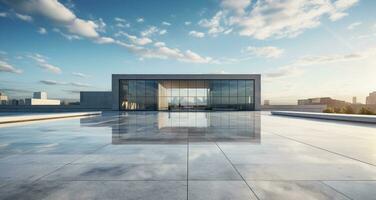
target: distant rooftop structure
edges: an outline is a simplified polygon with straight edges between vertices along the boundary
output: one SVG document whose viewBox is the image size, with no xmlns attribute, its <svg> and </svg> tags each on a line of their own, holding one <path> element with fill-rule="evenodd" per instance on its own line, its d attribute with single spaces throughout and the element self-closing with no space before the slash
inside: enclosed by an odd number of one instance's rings
<svg viewBox="0 0 376 200">
<path fill-rule="evenodd" d="M 47 92 L 34 92 L 33 94 L 33 98 L 36 99 L 47 99 Z"/>
<path fill-rule="evenodd" d="M 7 104 L 8 100 L 8 98 L 5 94 L 0 92 L 0 105 L 4 105 Z"/>
<path fill-rule="evenodd" d="M 33 98 L 26 98 L 25 100 L 25 104 L 28 105 L 60 105 L 60 100 L 56 100 L 48 99 L 47 96 L 47 92 L 42 92 L 42 91 L 40 92 L 34 92 L 33 94 Z"/>
<path fill-rule="evenodd" d="M 357 97 L 355 95 L 352 99 L 352 104 L 357 104 Z"/>
<path fill-rule="evenodd" d="M 264 100 L 264 105 L 270 105 L 270 100 Z"/>
<path fill-rule="evenodd" d="M 376 91 L 373 92 L 368 94 L 370 95 L 366 97 L 366 104 L 369 105 L 375 105 L 376 103 Z"/>
<path fill-rule="evenodd" d="M 326 105 L 332 107 L 339 107 L 344 106 L 349 104 L 350 103 L 340 100 L 333 99 L 329 97 L 317 97 L 319 98 L 314 98 L 302 99 L 298 100 L 298 105 Z"/>
</svg>

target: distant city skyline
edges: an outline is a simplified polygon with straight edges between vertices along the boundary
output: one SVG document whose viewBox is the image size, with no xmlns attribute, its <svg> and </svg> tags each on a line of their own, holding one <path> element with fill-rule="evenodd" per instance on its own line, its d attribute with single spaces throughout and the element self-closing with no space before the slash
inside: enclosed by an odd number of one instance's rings
<svg viewBox="0 0 376 200">
<path fill-rule="evenodd" d="M 67 99 L 79 99 L 79 91 L 104 90 L 111 91 L 111 74 L 130 74 L 161 73 L 169 74 L 226 73 L 232 74 L 253 73 L 262 73 L 262 102 L 269 99 L 272 104 L 295 104 L 298 99 L 321 97 L 330 97 L 350 102 L 355 95 L 357 103 L 365 103 L 366 96 L 376 90 L 376 16 L 374 12 L 376 1 L 368 0 L 337 0 L 319 1 L 289 0 L 285 1 L 237 0 L 179 1 L 164 0 L 160 1 L 113 0 L 92 2 L 68 0 L 33 0 L 25 1 L 0 0 L 0 92 L 11 98 L 21 98 L 30 97 L 34 91 L 47 91 L 50 98 Z"/>
</svg>

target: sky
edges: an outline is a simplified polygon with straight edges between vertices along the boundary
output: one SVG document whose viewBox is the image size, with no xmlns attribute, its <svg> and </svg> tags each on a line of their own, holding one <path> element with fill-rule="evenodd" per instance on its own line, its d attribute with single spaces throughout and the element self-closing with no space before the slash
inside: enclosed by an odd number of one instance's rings
<svg viewBox="0 0 376 200">
<path fill-rule="evenodd" d="M 193 74 L 221 73 L 226 74 L 262 74 L 262 100 L 270 100 L 271 104 L 296 104 L 296 99 L 327 96 L 351 102 L 353 95 L 363 104 L 368 93 L 376 90 L 376 1 L 370 0 L 193 0 L 108 0 L 104 1 L 74 0 L 0 0 L 0 91 L 12 98 L 21 98 L 30 97 L 33 91 L 47 91 L 50 98 L 55 98 L 72 100 L 79 99 L 79 91 L 111 91 L 111 74 L 182 74 L 186 73 Z"/>
</svg>

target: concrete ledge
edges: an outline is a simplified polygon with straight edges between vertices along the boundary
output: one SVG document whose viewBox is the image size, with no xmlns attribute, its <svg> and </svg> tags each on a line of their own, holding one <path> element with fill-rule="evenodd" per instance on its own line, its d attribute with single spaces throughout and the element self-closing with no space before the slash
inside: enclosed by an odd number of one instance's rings
<svg viewBox="0 0 376 200">
<path fill-rule="evenodd" d="M 100 112 L 71 112 L 67 113 L 41 114 L 16 115 L 8 116 L 0 116 L 0 124 L 10 123 L 23 122 L 31 121 L 44 120 L 55 119 L 64 118 L 77 117 L 84 116 L 99 115 L 102 113 Z"/>
<path fill-rule="evenodd" d="M 344 121 L 355 122 L 372 123 L 376 123 L 376 115 L 366 115 L 346 114 L 342 114 L 322 113 L 302 112 L 286 111 L 271 111 L 272 115 L 279 115 L 296 117 L 313 118 L 320 119 L 335 120 Z"/>
</svg>

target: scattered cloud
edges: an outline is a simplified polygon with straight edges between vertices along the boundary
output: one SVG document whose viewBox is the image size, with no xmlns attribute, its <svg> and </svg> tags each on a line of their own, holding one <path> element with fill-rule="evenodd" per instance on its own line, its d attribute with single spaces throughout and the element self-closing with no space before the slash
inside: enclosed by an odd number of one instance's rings
<svg viewBox="0 0 376 200">
<path fill-rule="evenodd" d="M 116 36 L 126 36 L 133 44 L 140 45 L 145 45 L 153 42 L 152 41 L 150 38 L 144 37 L 138 38 L 137 36 L 131 35 L 125 32 L 121 31 L 120 30 L 117 34 L 116 32 Z"/>
<path fill-rule="evenodd" d="M 68 83 L 62 82 L 60 82 L 52 80 L 40 80 L 39 82 L 46 85 L 64 85 Z"/>
<path fill-rule="evenodd" d="M 72 82 L 70 83 L 72 86 L 81 87 L 89 87 L 92 85 L 88 84 L 79 82 Z"/>
<path fill-rule="evenodd" d="M 249 55 L 254 56 L 268 58 L 277 58 L 281 56 L 284 52 L 284 50 L 280 48 L 271 46 L 256 47 L 254 46 L 249 46 L 243 50 L 243 52 Z"/>
<path fill-rule="evenodd" d="M 141 32 L 141 35 L 145 37 L 150 36 L 158 32 L 159 30 L 158 28 L 154 26 L 150 26 L 149 28 Z"/>
<path fill-rule="evenodd" d="M 191 36 L 198 38 L 203 38 L 205 35 L 205 33 L 196 31 L 192 30 L 194 31 L 190 31 L 189 34 Z"/>
<path fill-rule="evenodd" d="M 78 35 L 68 34 L 67 34 L 63 32 L 59 29 L 57 28 L 53 28 L 53 31 L 60 34 L 60 35 L 69 40 L 79 40 L 83 38 L 79 36 Z"/>
<path fill-rule="evenodd" d="M 90 76 L 86 74 L 78 72 L 72 72 L 72 75 L 75 76 L 82 78 L 89 78 Z"/>
<path fill-rule="evenodd" d="M 53 22 L 57 26 L 59 26 L 63 28 L 71 34 L 76 35 L 82 37 L 91 38 L 95 38 L 99 37 L 99 33 L 96 31 L 102 31 L 103 25 L 100 20 L 96 23 L 91 20 L 86 20 L 79 18 L 70 10 L 58 1 L 54 0 L 47 1 L 41 0 L 30 1 L 26 0 L 12 1 L 14 0 L 3 0 L 3 2 L 7 4 L 17 12 L 17 17 L 24 20 L 30 20 L 30 16 L 26 17 L 24 16 L 32 15 L 36 15 L 44 17 L 49 20 Z"/>
<path fill-rule="evenodd" d="M 38 33 L 43 34 L 41 35 L 47 34 L 47 30 L 45 28 L 41 27 L 38 29 Z"/>
<path fill-rule="evenodd" d="M 171 23 L 164 21 L 163 20 L 162 25 L 168 26 L 171 26 Z"/>
<path fill-rule="evenodd" d="M 199 25 L 208 29 L 208 34 L 215 36 L 220 33 L 224 33 L 229 29 L 236 29 L 238 34 L 262 40 L 270 38 L 287 38 L 295 37 L 304 32 L 305 30 L 314 28 L 320 25 L 322 18 L 327 17 L 332 21 L 336 21 L 348 15 L 347 10 L 357 4 L 358 0 L 354 0 L 320 1 L 296 0 L 274 1 L 265 1 L 259 0 L 251 5 L 249 0 L 222 0 L 221 5 L 221 9 L 210 19 L 203 19 L 199 21 Z"/>
<path fill-rule="evenodd" d="M 54 65 L 48 63 L 46 57 L 39 54 L 35 54 L 33 55 L 29 55 L 28 57 L 35 61 L 39 67 L 48 71 L 56 74 L 60 74 L 61 73 L 61 69 L 58 67 Z"/>
<path fill-rule="evenodd" d="M 28 15 L 25 15 L 17 13 L 15 15 L 17 18 L 27 22 L 29 22 L 33 21 L 33 18 L 32 17 Z"/>
<path fill-rule="evenodd" d="M 184 23 L 186 26 L 191 25 L 192 22 L 188 21 L 185 21 Z"/>
<path fill-rule="evenodd" d="M 115 21 L 124 23 L 127 21 L 123 18 L 117 17 L 114 18 Z"/>
<path fill-rule="evenodd" d="M 137 18 L 136 21 L 139 23 L 143 23 L 144 22 L 144 18 L 140 17 L 141 18 Z"/>
<path fill-rule="evenodd" d="M 164 30 L 160 30 L 159 33 L 161 35 L 165 35 L 167 32 L 167 30 L 163 29 Z"/>
<path fill-rule="evenodd" d="M 8 15 L 8 13 L 4 12 L 0 12 L 0 17 L 7 17 Z"/>
<path fill-rule="evenodd" d="M 362 24 L 362 22 L 353 22 L 355 23 L 351 23 L 347 28 L 348 30 L 352 30 L 358 26 Z"/>
<path fill-rule="evenodd" d="M 272 72 L 268 72 L 264 74 L 266 79 L 283 78 L 299 75 L 304 72 L 304 67 L 312 66 L 316 66 L 329 63 L 345 62 L 349 62 L 363 59 L 374 58 L 376 55 L 376 48 L 370 48 L 366 50 L 358 52 L 343 54 L 322 55 L 316 56 L 304 56 L 296 60 L 290 64 L 283 66 Z"/>
<path fill-rule="evenodd" d="M 22 73 L 22 70 L 18 69 L 12 65 L 8 63 L 8 62 L 4 60 L 0 60 L 0 72 L 4 72 L 13 73 L 19 74 Z"/>
</svg>

